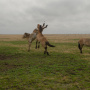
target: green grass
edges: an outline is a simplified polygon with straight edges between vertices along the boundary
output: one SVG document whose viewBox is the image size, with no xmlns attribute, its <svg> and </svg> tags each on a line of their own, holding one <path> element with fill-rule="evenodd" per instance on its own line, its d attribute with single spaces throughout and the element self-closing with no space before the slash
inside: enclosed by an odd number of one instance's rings
<svg viewBox="0 0 90 90">
<path fill-rule="evenodd" d="M 90 90 L 90 70 L 89 72 L 90 66 L 90 60 L 89 62 L 90 57 L 88 48 L 84 47 L 85 51 L 81 56 L 77 47 L 77 43 L 57 43 L 51 42 L 52 44 L 56 46 L 57 47 L 52 48 L 48 48 L 49 53 L 50 51 L 50 56 L 44 55 L 43 53 L 44 49 L 41 47 L 37 50 L 33 47 L 35 47 L 35 42 L 32 43 L 31 51 L 29 52 L 27 52 L 27 42 L 25 41 L 3 41 L 1 45 L 0 46 L 0 90 Z"/>
</svg>

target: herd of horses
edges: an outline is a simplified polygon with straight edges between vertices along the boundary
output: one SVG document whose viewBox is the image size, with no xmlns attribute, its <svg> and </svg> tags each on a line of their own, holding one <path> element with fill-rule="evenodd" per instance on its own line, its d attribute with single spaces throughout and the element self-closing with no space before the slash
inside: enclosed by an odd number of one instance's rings
<svg viewBox="0 0 90 90">
<path fill-rule="evenodd" d="M 47 50 L 47 46 L 54 47 L 56 46 L 50 44 L 48 40 L 47 40 L 45 36 L 44 38 L 44 35 L 42 33 L 44 29 L 48 27 L 49 26 L 44 24 L 46 23 L 43 23 L 43 25 L 37 24 L 37 28 L 33 30 L 34 31 L 30 34 L 28 33 L 24 33 L 23 38 L 27 38 L 29 45 L 28 51 L 30 51 L 30 48 L 32 43 L 36 38 L 36 48 L 35 46 L 36 49 L 40 47 L 40 43 L 42 45 L 45 50 L 44 53 L 45 54 L 49 55 L 49 52 Z M 86 38 L 83 38 L 79 40 L 78 43 L 78 47 L 80 51 L 80 53 L 82 53 L 82 49 L 84 45 L 86 46 L 90 46 L 90 39 Z"/>
</svg>

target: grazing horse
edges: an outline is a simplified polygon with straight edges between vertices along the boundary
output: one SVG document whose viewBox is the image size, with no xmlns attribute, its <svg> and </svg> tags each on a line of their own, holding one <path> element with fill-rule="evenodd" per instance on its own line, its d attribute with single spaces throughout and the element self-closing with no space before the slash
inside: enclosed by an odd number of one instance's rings
<svg viewBox="0 0 90 90">
<path fill-rule="evenodd" d="M 40 42 L 38 42 L 38 39 L 37 41 L 36 36 L 38 32 L 38 31 L 37 27 L 36 30 L 35 28 L 31 34 L 27 33 L 24 33 L 23 38 L 27 38 L 29 43 L 29 47 L 28 51 L 30 51 L 30 49 L 32 41 L 34 41 L 36 39 L 36 48 L 37 50 L 37 43 L 38 45 L 38 49 L 40 46 Z M 45 23 L 43 23 L 42 28 L 45 29 L 48 25 L 45 26 Z M 43 31 L 43 30 L 42 29 L 42 31 Z"/>
<path fill-rule="evenodd" d="M 84 45 L 90 47 L 90 39 L 87 38 L 83 38 L 79 40 L 78 43 L 78 48 L 80 49 L 80 53 L 82 53 L 82 49 Z"/>
<path fill-rule="evenodd" d="M 24 33 L 23 38 L 27 38 L 29 43 L 29 46 L 28 51 L 30 51 L 30 47 L 33 40 L 34 41 L 36 38 L 36 36 L 38 32 L 37 28 L 36 30 L 35 28 L 31 34 L 27 33 Z"/>
<path fill-rule="evenodd" d="M 43 29 L 43 28 L 39 23 L 37 26 L 38 30 L 37 39 L 41 44 L 44 48 L 45 49 L 44 54 L 50 55 L 49 54 L 47 50 L 47 45 L 51 47 L 55 47 L 56 46 L 51 45 L 47 40 L 42 33 Z M 47 27 L 47 26 L 46 25 L 46 27 Z"/>
</svg>

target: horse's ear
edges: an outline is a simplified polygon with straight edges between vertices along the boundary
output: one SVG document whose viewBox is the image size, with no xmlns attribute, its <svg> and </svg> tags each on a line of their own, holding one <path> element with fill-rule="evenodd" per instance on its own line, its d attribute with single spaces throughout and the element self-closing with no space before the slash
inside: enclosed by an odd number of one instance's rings
<svg viewBox="0 0 90 90">
<path fill-rule="evenodd" d="M 45 25 L 45 23 L 43 23 L 43 28 Z"/>
<path fill-rule="evenodd" d="M 48 25 L 45 26 L 45 22 L 44 22 L 42 27 L 44 28 L 42 29 L 47 28 Z"/>
<path fill-rule="evenodd" d="M 44 28 L 43 26 L 43 30 L 45 27 L 46 29 L 48 25 L 47 24 Z"/>
</svg>

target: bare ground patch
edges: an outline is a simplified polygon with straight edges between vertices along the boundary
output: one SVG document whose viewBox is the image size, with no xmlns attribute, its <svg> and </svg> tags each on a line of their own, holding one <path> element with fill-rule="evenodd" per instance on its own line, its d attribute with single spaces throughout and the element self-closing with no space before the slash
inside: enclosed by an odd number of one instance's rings
<svg viewBox="0 0 90 90">
<path fill-rule="evenodd" d="M 11 65 L 7 63 L 5 63 L 1 66 L 5 67 L 0 70 L 2 71 L 6 71 L 10 69 L 17 68 L 23 65 L 15 65 L 13 64 Z"/>
<path fill-rule="evenodd" d="M 6 60 L 14 58 L 19 58 L 15 55 L 10 55 L 0 54 L 0 60 Z"/>
<path fill-rule="evenodd" d="M 1 68 L 0 69 L 1 72 L 6 71 L 10 69 L 17 68 L 21 66 L 23 65 L 17 65 L 13 64 L 15 63 L 11 64 L 7 62 L 5 62 L 7 60 L 12 60 L 12 58 L 19 58 L 13 55 L 9 55 L 7 56 L 3 54 L 0 55 L 0 60 L 4 60 L 3 64 L 2 62 L 0 65 Z"/>
<path fill-rule="evenodd" d="M 3 54 L 0 55 L 0 60 L 12 59 L 10 58 L 13 56 L 7 56 Z"/>
</svg>

